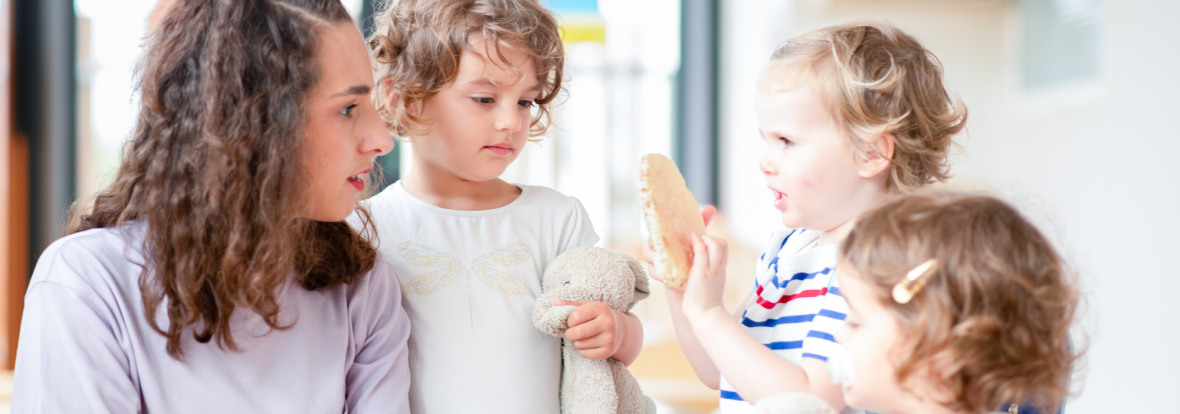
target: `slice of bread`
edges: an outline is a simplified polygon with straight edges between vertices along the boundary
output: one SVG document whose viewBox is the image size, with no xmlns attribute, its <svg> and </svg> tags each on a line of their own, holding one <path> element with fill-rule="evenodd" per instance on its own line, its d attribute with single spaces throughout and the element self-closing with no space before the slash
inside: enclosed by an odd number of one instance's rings
<svg viewBox="0 0 1180 414">
<path fill-rule="evenodd" d="M 647 154 L 642 158 L 640 170 L 640 197 L 643 215 L 649 235 L 649 240 L 655 255 L 655 269 L 662 279 L 665 285 L 683 290 L 692 262 L 692 234 L 705 235 L 705 224 L 697 203 L 692 193 L 687 187 L 684 179 L 676 165 L 668 158 L 659 154 Z"/>
</svg>

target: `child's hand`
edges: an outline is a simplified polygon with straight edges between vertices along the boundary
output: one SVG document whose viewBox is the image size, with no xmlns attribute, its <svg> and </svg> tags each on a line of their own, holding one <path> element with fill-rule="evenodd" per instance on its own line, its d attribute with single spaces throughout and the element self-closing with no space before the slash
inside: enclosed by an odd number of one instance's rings
<svg viewBox="0 0 1180 414">
<path fill-rule="evenodd" d="M 651 246 L 650 237 L 644 244 L 644 251 L 643 260 L 646 271 L 651 278 L 662 283 L 663 281 L 662 276 L 656 270 L 654 265 L 655 253 Z M 706 205 L 700 209 L 706 228 L 708 226 L 714 217 L 717 211 L 716 207 L 710 205 Z"/>
<path fill-rule="evenodd" d="M 623 326 L 623 313 L 613 309 L 603 303 L 594 301 L 567 301 L 560 299 L 555 299 L 554 306 L 569 305 L 578 306 L 567 320 L 568 328 L 565 332 L 565 338 L 573 343 L 583 357 L 597 360 L 609 358 L 617 352 L 622 344 L 623 336 L 619 331 Z"/>
<path fill-rule="evenodd" d="M 711 205 L 706 205 L 700 209 L 703 219 L 706 228 L 710 224 L 717 211 L 716 207 Z"/>
<path fill-rule="evenodd" d="M 727 260 L 727 243 L 723 240 L 708 236 L 702 236 L 694 234 L 692 238 L 693 242 L 693 261 L 685 287 L 683 301 L 683 312 L 690 318 L 694 315 L 703 313 L 709 309 L 717 307 L 724 309 L 722 299 L 725 281 L 725 268 Z"/>
</svg>

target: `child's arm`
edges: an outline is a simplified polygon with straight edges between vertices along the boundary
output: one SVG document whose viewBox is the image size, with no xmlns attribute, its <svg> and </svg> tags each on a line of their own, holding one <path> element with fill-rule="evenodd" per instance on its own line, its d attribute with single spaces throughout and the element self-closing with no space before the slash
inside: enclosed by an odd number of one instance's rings
<svg viewBox="0 0 1180 414">
<path fill-rule="evenodd" d="M 682 301 L 684 319 L 695 335 L 699 345 L 715 367 L 747 402 L 755 403 L 761 399 L 786 392 L 806 392 L 819 396 L 839 411 L 844 407 L 840 386 L 831 383 L 826 362 L 812 358 L 805 358 L 801 364 L 797 365 L 781 357 L 749 335 L 736 318 L 724 309 L 721 298 L 725 280 L 726 246 L 723 241 L 706 236 L 693 236 L 694 259 Z"/>
<path fill-rule="evenodd" d="M 720 388 L 720 372 L 699 342 L 683 312 L 684 292 L 678 289 L 669 287 L 665 289 L 671 316 L 681 349 L 697 377 L 705 385 L 711 389 L 716 390 Z M 744 304 L 737 309 L 744 308 Z"/>
<path fill-rule="evenodd" d="M 670 314 L 679 344 L 690 365 L 700 381 L 710 389 L 717 390 L 720 386 L 720 374 L 715 365 L 700 345 L 683 313 L 683 303 L 684 291 L 666 286 L 665 291 L 670 310 Z M 652 262 L 655 255 L 648 243 L 645 252 L 645 258 L 648 271 L 652 278 L 662 282 L 663 278 L 656 272 Z M 707 227 L 715 215 L 717 210 L 714 206 L 706 205 L 701 210 L 702 216 Z M 744 309 L 746 305 L 744 300 L 736 310 Z"/>
<path fill-rule="evenodd" d="M 566 319 L 569 326 L 565 333 L 565 338 L 573 342 L 582 356 L 591 359 L 604 359 L 612 357 L 628 366 L 637 358 L 643 343 L 642 325 L 638 318 L 631 313 L 618 311 L 600 302 L 590 301 L 566 301 L 559 299 L 554 302 L 554 306 L 573 305 L 579 307 Z"/>
</svg>

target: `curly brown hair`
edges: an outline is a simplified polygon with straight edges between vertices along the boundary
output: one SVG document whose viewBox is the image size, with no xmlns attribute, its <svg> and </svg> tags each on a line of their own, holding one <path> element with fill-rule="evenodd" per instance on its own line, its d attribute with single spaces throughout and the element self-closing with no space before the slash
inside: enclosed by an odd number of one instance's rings
<svg viewBox="0 0 1180 414">
<path fill-rule="evenodd" d="M 368 40 L 375 78 L 374 104 L 390 131 L 402 138 L 428 133 L 430 120 L 417 117 L 405 109 L 436 94 L 457 76 L 462 51 L 472 50 L 468 39 L 475 34 L 494 46 L 496 64 L 505 67 L 507 61 L 500 48 L 506 46 L 521 51 L 533 60 L 541 93 L 535 101 L 538 109 L 530 122 L 530 136 L 536 137 L 545 133 L 550 125 L 550 107 L 562 89 L 564 58 L 564 50 L 559 28 L 553 15 L 534 0 L 391 0 L 386 8 L 375 16 L 375 30 Z M 394 94 L 397 98 L 391 103 L 389 97 Z"/>
<path fill-rule="evenodd" d="M 859 162 L 867 160 L 877 138 L 883 134 L 891 135 L 894 146 L 886 188 L 908 190 L 949 177 L 947 159 L 953 136 L 964 128 L 968 112 L 960 100 L 950 97 L 942 82 L 943 71 L 940 61 L 915 38 L 888 23 L 872 22 L 827 27 L 788 39 L 773 52 L 768 70 L 796 81 L 807 81 L 819 86 L 815 90 L 842 126 Z"/>
<path fill-rule="evenodd" d="M 230 326 L 230 317 L 238 306 L 259 314 L 271 329 L 288 329 L 278 321 L 280 306 L 276 292 L 292 275 L 305 290 L 327 289 L 355 282 L 373 266 L 376 254 L 368 239 L 372 231 L 365 210 L 357 208 L 366 226 L 361 234 L 343 222 L 318 222 L 305 219 L 302 148 L 307 117 L 304 103 L 320 76 L 316 59 L 318 32 L 334 23 L 351 20 L 338 0 L 269 0 L 265 1 L 183 0 L 173 3 L 149 35 L 136 75 L 141 108 L 133 134 L 123 150 L 121 164 L 113 183 L 97 195 L 87 212 L 76 204 L 77 215 L 67 232 L 122 225 L 130 221 L 147 222 L 147 233 L 143 245 L 146 263 L 138 281 L 149 324 L 167 339 L 167 353 L 182 360 L 181 335 L 190 328 L 195 339 L 203 344 L 213 339 L 223 348 L 237 350 Z M 153 316 L 162 305 L 167 309 L 168 326 L 162 327 Z"/>
<path fill-rule="evenodd" d="M 939 402 L 957 411 L 990 412 L 1004 404 L 1029 402 L 1054 413 L 1068 393 L 1067 381 L 1073 364 L 1083 352 L 1071 348 L 1070 331 L 1078 304 L 1077 281 L 1045 237 L 1016 210 L 1000 200 L 987 196 L 925 191 L 896 198 L 862 215 L 841 246 L 842 265 L 851 266 L 895 319 L 899 328 L 899 341 L 892 350 L 898 383 L 905 386 L 915 373 L 935 362 L 947 379 L 946 388 L 951 400 Z M 913 267 L 933 258 L 938 263 L 925 284 L 907 304 L 899 304 L 892 299 L 891 290 Z"/>
</svg>

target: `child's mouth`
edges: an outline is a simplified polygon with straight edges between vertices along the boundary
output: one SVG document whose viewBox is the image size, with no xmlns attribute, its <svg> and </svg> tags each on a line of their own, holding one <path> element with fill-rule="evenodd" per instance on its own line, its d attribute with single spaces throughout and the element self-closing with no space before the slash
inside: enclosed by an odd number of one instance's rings
<svg viewBox="0 0 1180 414">
<path fill-rule="evenodd" d="M 496 154 L 501 155 L 509 155 L 512 151 L 511 147 L 501 146 L 486 146 L 484 148 Z"/>
<path fill-rule="evenodd" d="M 772 193 L 774 197 L 774 201 L 773 204 L 776 209 L 781 210 L 785 208 L 787 197 L 785 194 L 780 192 L 776 190 L 771 189 Z"/>
</svg>

